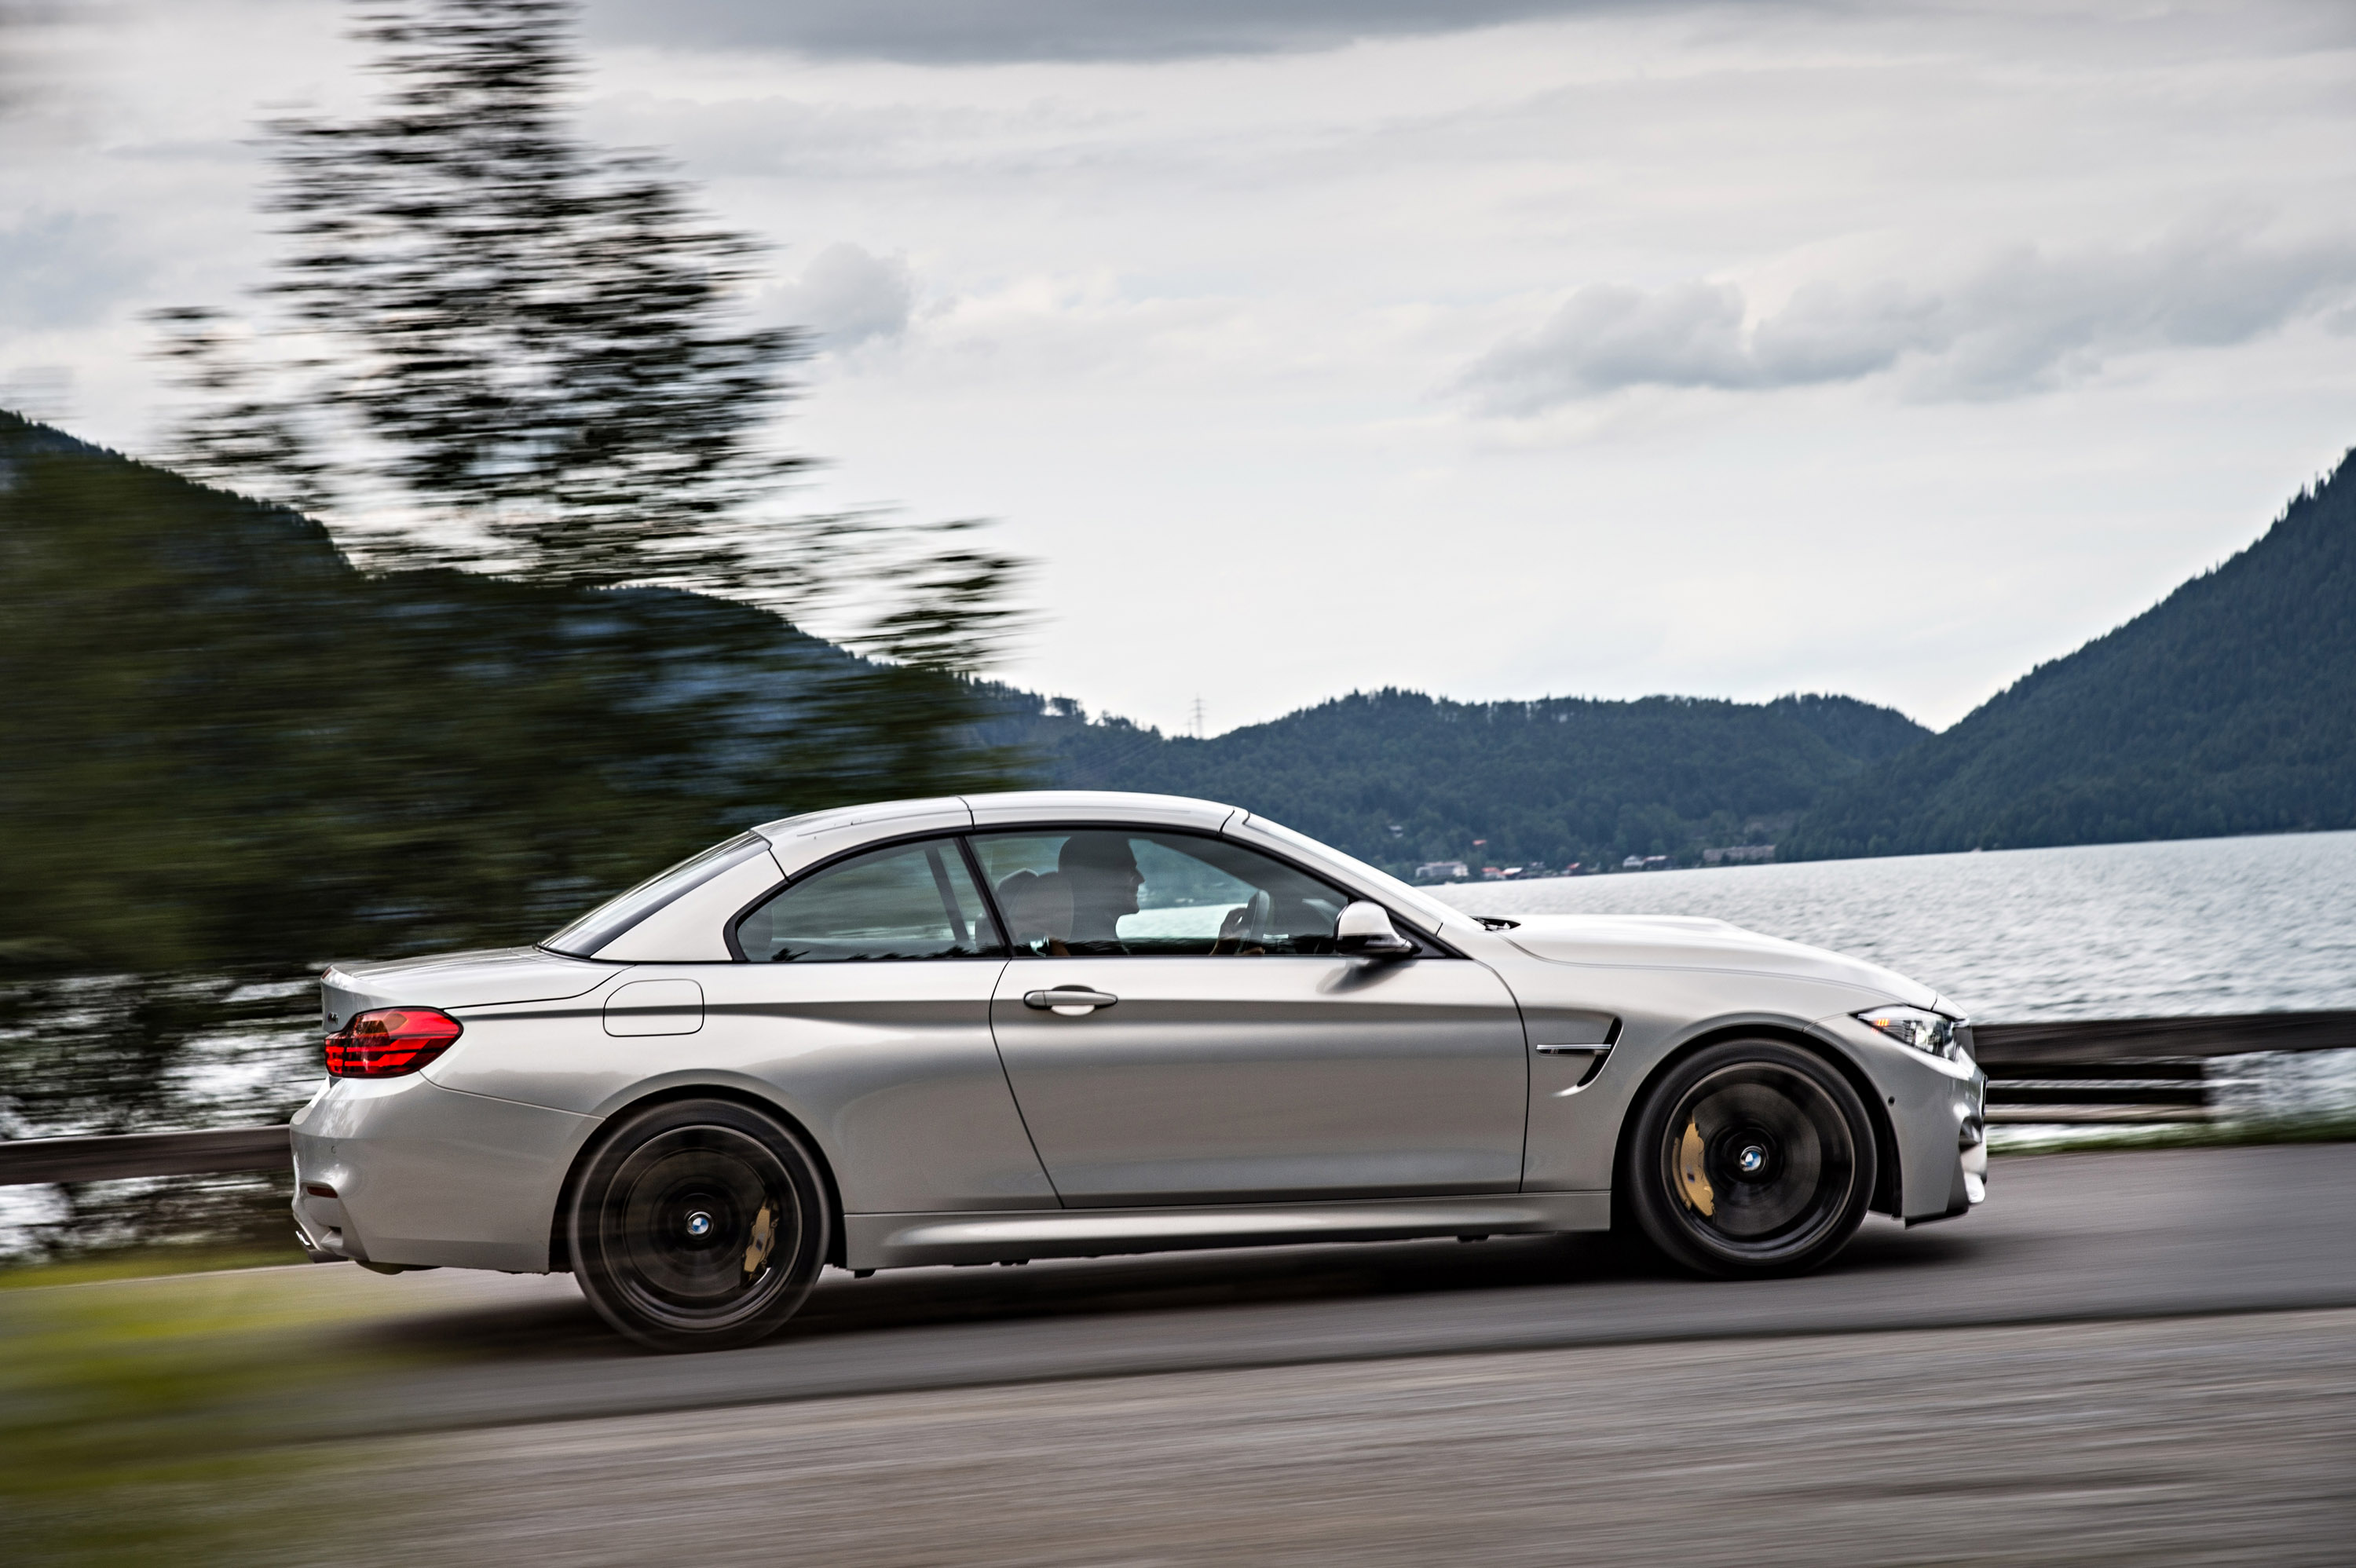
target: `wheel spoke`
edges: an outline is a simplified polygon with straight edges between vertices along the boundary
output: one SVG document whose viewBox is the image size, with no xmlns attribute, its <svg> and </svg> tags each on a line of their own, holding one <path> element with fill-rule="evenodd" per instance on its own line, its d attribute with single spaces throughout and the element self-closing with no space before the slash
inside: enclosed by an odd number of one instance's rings
<svg viewBox="0 0 2356 1568">
<path fill-rule="evenodd" d="M 642 1344 L 662 1350 L 721 1349 L 755 1343 L 776 1330 L 805 1300 L 828 1256 L 831 1217 L 819 1165 L 796 1132 L 755 1108 L 734 1101 L 693 1100 L 653 1105 L 614 1125 L 581 1177 L 567 1232 L 573 1269 L 587 1299 L 610 1325 Z"/>
<path fill-rule="evenodd" d="M 599 1238 L 618 1287 L 649 1318 L 683 1328 L 724 1325 L 758 1309 L 780 1280 L 775 1260 L 781 1249 L 790 1255 L 799 1219 L 793 1184 L 776 1157 L 758 1141 L 731 1128 L 684 1127 L 659 1134 L 631 1152 L 609 1186 L 610 1198 L 600 1215 Z"/>
<path fill-rule="evenodd" d="M 1858 1166 L 1847 1121 L 1825 1088 L 1809 1075 L 1769 1061 L 1733 1063 L 1707 1073 L 1686 1088 L 1666 1120 L 1663 1168 L 1681 1221 L 1718 1254 L 1764 1262 L 1807 1250 L 1850 1211 Z"/>
</svg>

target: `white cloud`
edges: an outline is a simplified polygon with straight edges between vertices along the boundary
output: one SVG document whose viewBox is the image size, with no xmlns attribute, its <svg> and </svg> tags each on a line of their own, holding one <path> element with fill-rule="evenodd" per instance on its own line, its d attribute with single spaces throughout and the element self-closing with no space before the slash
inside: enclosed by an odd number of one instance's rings
<svg viewBox="0 0 2356 1568">
<path fill-rule="evenodd" d="M 2260 245 L 2232 234 L 2178 234 L 2136 250 L 2012 248 L 1937 290 L 1889 282 L 1853 287 L 1822 280 L 1801 286 L 1772 314 L 1758 315 L 1737 285 L 1693 281 L 1649 292 L 1604 283 L 1578 289 L 1538 328 L 1504 340 L 1472 366 L 1463 381 L 1485 411 L 1519 415 L 1641 386 L 1756 391 L 1895 374 L 1901 391 L 1917 399 L 1998 399 L 2026 395 L 2094 375 L 2121 355 L 2167 348 L 2211 348 L 2245 342 L 2302 315 L 2326 311 L 2356 291 L 2356 238 Z"/>
<path fill-rule="evenodd" d="M 846 350 L 870 339 L 898 337 L 907 326 L 915 297 L 913 277 L 903 257 L 877 257 L 856 244 L 836 242 L 819 252 L 798 279 L 773 289 L 764 301 L 767 313 L 811 331 L 824 350 Z"/>
</svg>

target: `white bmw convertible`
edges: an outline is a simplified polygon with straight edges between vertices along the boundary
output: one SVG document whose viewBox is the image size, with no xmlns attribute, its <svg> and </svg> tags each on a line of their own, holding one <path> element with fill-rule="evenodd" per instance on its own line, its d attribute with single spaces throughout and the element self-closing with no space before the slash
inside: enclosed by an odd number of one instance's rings
<svg viewBox="0 0 2356 1568">
<path fill-rule="evenodd" d="M 390 1271 L 443 1266 L 573 1274 L 616 1330 L 662 1349 L 741 1346 L 775 1331 L 829 1265 L 855 1271 L 1231 1246 L 1587 1231 L 1623 1225 L 1687 1268 L 1719 1276 L 1796 1273 L 1831 1259 L 1872 1210 L 1914 1222 L 1961 1215 L 1984 1196 L 1983 1087 L 1965 1022 L 1931 989 L 1869 964 L 1700 918 L 1469 917 L 1373 869 L 1245 810 L 1173 797 L 1057 791 L 894 802 L 767 823 L 665 871 L 531 947 L 329 969 L 323 976 L 327 1082 L 294 1121 L 296 1223 L 311 1253 Z"/>
</svg>

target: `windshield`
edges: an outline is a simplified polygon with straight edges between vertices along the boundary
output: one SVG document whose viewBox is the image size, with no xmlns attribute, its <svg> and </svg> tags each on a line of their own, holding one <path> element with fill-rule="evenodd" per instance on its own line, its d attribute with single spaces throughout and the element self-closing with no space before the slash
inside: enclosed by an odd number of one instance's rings
<svg viewBox="0 0 2356 1568">
<path fill-rule="evenodd" d="M 746 833 L 700 853 L 663 871 L 581 917 L 541 943 L 543 948 L 571 956 L 591 957 L 631 928 L 701 884 L 768 849 L 768 841 L 757 833 Z"/>
<path fill-rule="evenodd" d="M 1365 862 L 1255 813 L 1248 816 L 1253 827 L 1301 850 L 1305 856 L 1341 867 L 1381 891 L 1395 912 L 1426 923 L 1426 929 L 1435 931 L 1451 917 L 1461 917 L 1461 913 L 1394 877 Z"/>
</svg>

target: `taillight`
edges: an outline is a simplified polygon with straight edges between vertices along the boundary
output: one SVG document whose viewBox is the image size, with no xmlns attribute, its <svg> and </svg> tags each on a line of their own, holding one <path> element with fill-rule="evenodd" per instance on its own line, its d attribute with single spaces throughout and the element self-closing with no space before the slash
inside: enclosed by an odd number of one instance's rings
<svg viewBox="0 0 2356 1568">
<path fill-rule="evenodd" d="M 344 1029 L 325 1038 L 326 1065 L 330 1077 L 384 1078 L 415 1072 L 437 1058 L 459 1037 L 463 1026 L 442 1012 L 428 1008 L 387 1008 L 356 1013 Z"/>
</svg>

